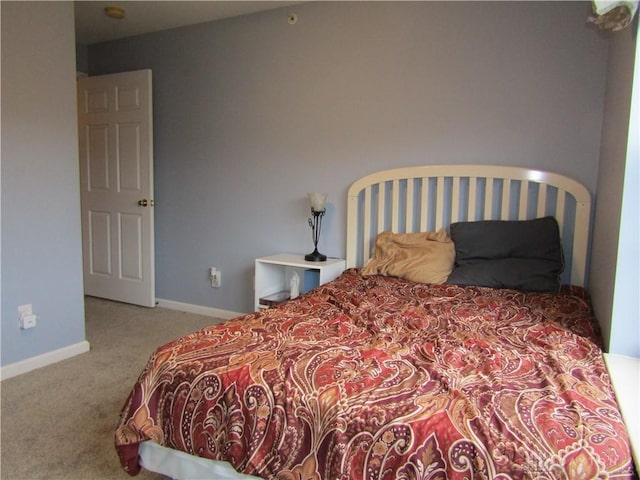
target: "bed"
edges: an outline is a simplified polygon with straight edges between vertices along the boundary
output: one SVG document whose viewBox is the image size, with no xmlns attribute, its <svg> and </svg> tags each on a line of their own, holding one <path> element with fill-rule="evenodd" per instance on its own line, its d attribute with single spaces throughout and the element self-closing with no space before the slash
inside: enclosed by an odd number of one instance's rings
<svg viewBox="0 0 640 480">
<path fill-rule="evenodd" d="M 123 468 L 134 476 L 142 467 L 176 478 L 253 478 L 338 480 L 359 479 L 528 479 L 637 478 L 628 437 L 603 359 L 601 339 L 585 289 L 591 196 L 579 182 L 554 173 L 512 167 L 452 165 L 399 168 L 376 173 L 355 181 L 347 192 L 347 269 L 340 277 L 286 303 L 187 335 L 156 349 L 125 402 L 114 438 Z M 393 270 L 408 258 L 419 276 L 439 262 L 418 263 L 430 255 L 439 259 L 451 257 L 450 272 L 432 271 L 440 281 L 416 281 L 414 276 Z"/>
</svg>

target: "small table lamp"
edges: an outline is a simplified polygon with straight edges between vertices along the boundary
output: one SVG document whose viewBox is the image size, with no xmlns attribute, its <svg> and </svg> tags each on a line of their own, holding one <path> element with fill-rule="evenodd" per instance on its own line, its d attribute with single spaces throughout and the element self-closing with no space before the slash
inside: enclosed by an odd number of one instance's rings
<svg viewBox="0 0 640 480">
<path fill-rule="evenodd" d="M 307 194 L 310 202 L 312 218 L 307 219 L 312 230 L 312 239 L 314 243 L 314 250 L 312 253 L 305 255 L 305 260 L 308 261 L 319 262 L 326 261 L 327 257 L 324 255 L 318 252 L 317 247 L 321 229 L 322 218 L 326 211 L 326 202 L 327 194 L 324 194 L 315 192 Z"/>
</svg>

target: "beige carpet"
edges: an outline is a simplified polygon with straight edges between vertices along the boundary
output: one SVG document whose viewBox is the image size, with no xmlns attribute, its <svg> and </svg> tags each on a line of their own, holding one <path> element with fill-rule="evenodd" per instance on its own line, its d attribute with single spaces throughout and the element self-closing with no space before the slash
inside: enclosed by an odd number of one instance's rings
<svg viewBox="0 0 640 480">
<path fill-rule="evenodd" d="M 156 347 L 182 335 L 223 320 L 160 308 L 149 309 L 88 297 L 85 302 L 86 314 L 86 336 L 92 347 L 90 352 L 1 382 L 1 463 L 0 478 L 4 480 L 73 480 L 128 479 L 132 478 L 121 469 L 114 447 L 114 429 L 123 403 L 149 356 Z M 141 480 L 159 480 L 165 477 L 147 472 L 143 472 L 134 478 Z"/>
</svg>

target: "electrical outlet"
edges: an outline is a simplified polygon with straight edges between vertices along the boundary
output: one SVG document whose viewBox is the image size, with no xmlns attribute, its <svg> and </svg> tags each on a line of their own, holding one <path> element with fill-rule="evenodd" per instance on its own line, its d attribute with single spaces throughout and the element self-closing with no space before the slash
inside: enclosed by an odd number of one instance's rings
<svg viewBox="0 0 640 480">
<path fill-rule="evenodd" d="M 23 317 L 28 315 L 32 315 L 33 311 L 32 310 L 32 304 L 24 304 L 26 305 L 22 305 L 18 306 L 18 314 L 19 318 L 23 318 Z"/>
<path fill-rule="evenodd" d="M 21 329 L 27 329 L 32 328 L 36 326 L 37 316 L 33 314 L 32 304 L 26 304 L 18 306 L 18 310 L 19 324 Z"/>
<path fill-rule="evenodd" d="M 218 271 L 216 267 L 211 267 L 210 270 L 210 275 L 211 287 L 213 288 L 217 288 L 221 287 L 221 272 L 219 269 Z"/>
</svg>

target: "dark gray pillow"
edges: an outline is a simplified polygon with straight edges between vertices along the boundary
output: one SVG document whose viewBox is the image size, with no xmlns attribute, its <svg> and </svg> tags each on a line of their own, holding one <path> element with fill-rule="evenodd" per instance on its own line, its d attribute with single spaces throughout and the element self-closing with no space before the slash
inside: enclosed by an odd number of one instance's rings
<svg viewBox="0 0 640 480">
<path fill-rule="evenodd" d="M 519 221 L 493 221 L 459 222 L 450 225 L 450 235 L 455 245 L 456 255 L 454 270 L 447 280 L 449 284 L 471 285 L 539 292 L 558 292 L 560 287 L 560 278 L 564 265 L 558 225 L 554 217 L 544 217 L 539 219 Z"/>
</svg>

